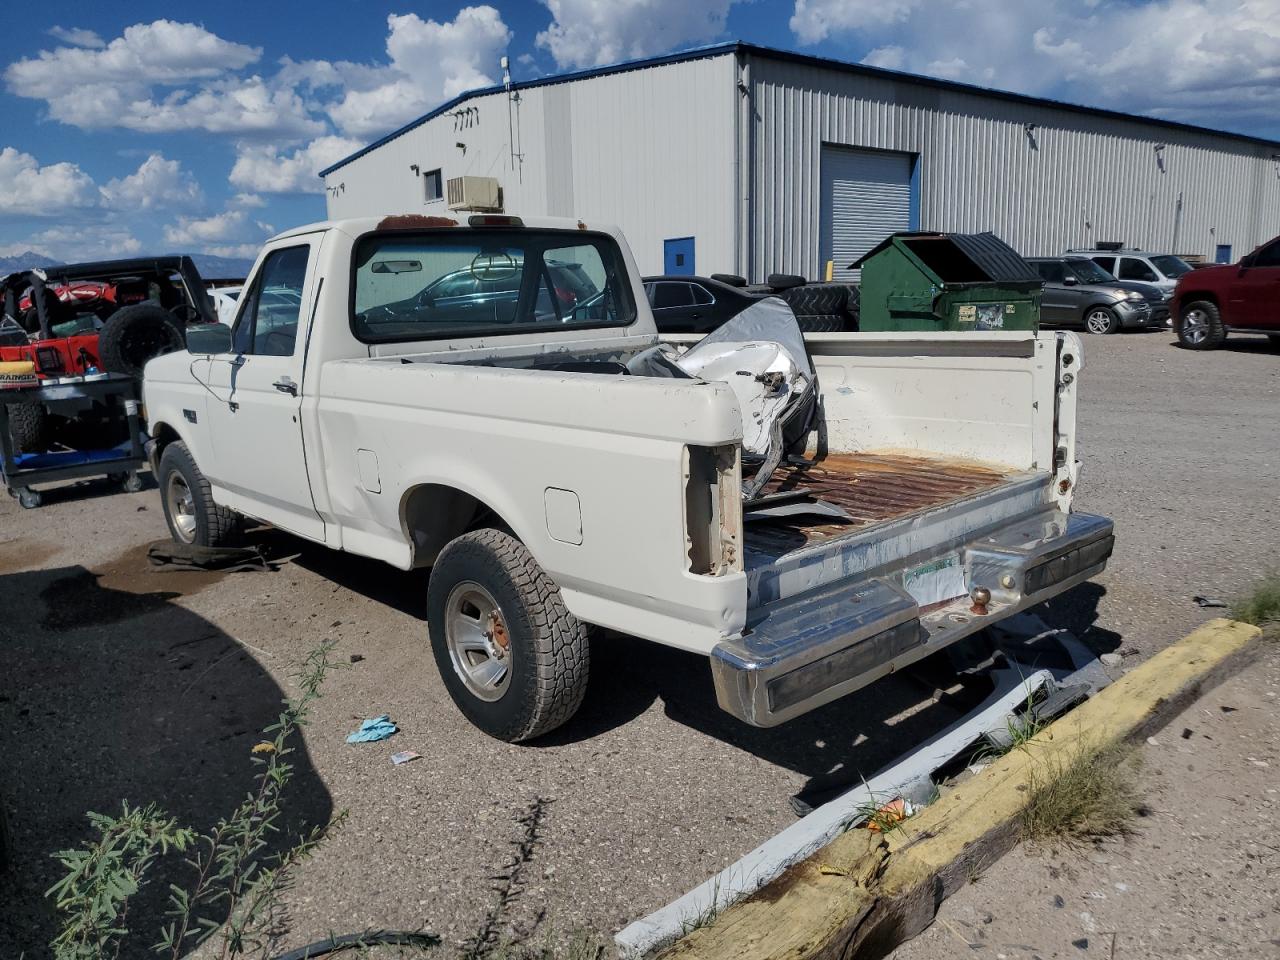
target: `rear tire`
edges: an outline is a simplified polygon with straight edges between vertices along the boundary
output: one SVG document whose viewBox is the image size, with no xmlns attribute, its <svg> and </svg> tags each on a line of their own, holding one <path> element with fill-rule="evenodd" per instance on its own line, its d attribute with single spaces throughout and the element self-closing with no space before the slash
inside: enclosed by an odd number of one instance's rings
<svg viewBox="0 0 1280 960">
<path fill-rule="evenodd" d="M 1179 344 L 1186 349 L 1197 350 L 1216 349 L 1226 340 L 1226 330 L 1222 323 L 1219 308 L 1210 301 L 1194 301 L 1183 307 L 1174 325 Z"/>
<path fill-rule="evenodd" d="M 567 611 L 558 588 L 524 545 L 507 532 L 485 528 L 465 534 L 444 547 L 431 573 L 428 588 L 428 620 L 431 646 L 440 675 L 452 699 L 467 719 L 486 734 L 509 743 L 534 739 L 567 722 L 579 708 L 585 695 L 589 670 L 588 627 Z"/>
<path fill-rule="evenodd" d="M 1114 310 L 1105 306 L 1098 305 L 1087 308 L 1084 315 L 1085 328 L 1088 333 L 1103 335 L 1117 333 L 1121 325 L 1119 319 Z"/>
<path fill-rule="evenodd" d="M 140 379 L 146 362 L 158 356 L 185 348 L 185 331 L 179 321 L 167 310 L 153 303 L 142 303 L 117 310 L 102 327 L 99 337 L 99 355 L 104 370 Z"/>
<path fill-rule="evenodd" d="M 175 441 L 166 446 L 160 458 L 157 480 L 160 488 L 164 513 L 172 538 L 178 543 L 216 548 L 238 545 L 242 539 L 243 521 L 234 511 L 216 504 L 212 497 L 209 484 L 182 441 Z"/>
<path fill-rule="evenodd" d="M 14 444 L 15 451 L 19 453 L 33 453 L 44 452 L 49 448 L 51 435 L 50 423 L 44 405 L 35 401 L 10 405 L 8 412 L 10 434 Z"/>
</svg>

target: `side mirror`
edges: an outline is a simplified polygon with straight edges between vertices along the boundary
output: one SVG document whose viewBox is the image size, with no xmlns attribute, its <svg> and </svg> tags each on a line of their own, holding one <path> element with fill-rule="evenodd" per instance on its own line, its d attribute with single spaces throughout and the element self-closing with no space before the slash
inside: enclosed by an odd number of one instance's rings
<svg viewBox="0 0 1280 960">
<path fill-rule="evenodd" d="M 1073 286 L 1078 285 L 1079 281 L 1075 276 L 1065 276 L 1063 282 L 1064 285 L 1069 286 Z"/>
<path fill-rule="evenodd" d="M 187 351 L 194 354 L 218 354 L 232 352 L 232 333 L 231 328 L 221 323 L 204 323 L 188 326 L 186 332 Z"/>
</svg>

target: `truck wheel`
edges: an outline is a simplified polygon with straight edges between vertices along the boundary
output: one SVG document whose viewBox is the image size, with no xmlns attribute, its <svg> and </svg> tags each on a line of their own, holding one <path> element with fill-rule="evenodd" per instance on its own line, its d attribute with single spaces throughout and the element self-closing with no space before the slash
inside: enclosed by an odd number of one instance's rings
<svg viewBox="0 0 1280 960">
<path fill-rule="evenodd" d="M 153 303 L 142 303 L 120 309 L 109 318 L 102 328 L 99 337 L 99 356 L 104 370 L 140 378 L 146 362 L 160 355 L 185 349 L 185 334 L 182 325 L 169 311 Z"/>
<path fill-rule="evenodd" d="M 1209 301 L 1195 301 L 1185 305 L 1175 323 L 1175 331 L 1180 345 L 1188 349 L 1197 350 L 1213 349 L 1221 345 L 1226 336 L 1218 307 Z"/>
<path fill-rule="evenodd" d="M 10 405 L 8 413 L 10 434 L 14 444 L 15 451 L 20 453 L 45 452 L 50 446 L 50 426 L 44 405 L 36 402 L 25 402 Z"/>
<path fill-rule="evenodd" d="M 215 503 L 210 492 L 210 486 L 183 442 L 175 441 L 166 446 L 160 459 L 157 480 L 161 491 L 163 511 L 172 537 L 177 542 L 199 546 L 215 547 L 232 546 L 239 543 L 242 533 L 242 521 L 238 514 Z"/>
<path fill-rule="evenodd" d="M 510 743 L 539 737 L 569 720 L 579 708 L 586 690 L 589 668 L 588 629 L 564 607 L 560 592 L 523 544 L 504 531 L 487 529 L 469 532 L 446 545 L 432 570 L 428 587 L 428 617 L 431 646 L 439 672 L 452 699 L 469 721 L 489 735 Z"/>
<path fill-rule="evenodd" d="M 1088 332 L 1094 334 L 1114 334 L 1120 329 L 1120 321 L 1114 311 L 1107 307 L 1099 305 L 1088 308 L 1085 314 L 1085 327 Z"/>
</svg>

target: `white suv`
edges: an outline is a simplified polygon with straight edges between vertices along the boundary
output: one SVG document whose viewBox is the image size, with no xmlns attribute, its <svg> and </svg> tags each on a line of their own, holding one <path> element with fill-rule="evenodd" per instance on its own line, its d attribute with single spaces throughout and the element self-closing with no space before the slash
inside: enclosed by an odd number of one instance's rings
<svg viewBox="0 0 1280 960">
<path fill-rule="evenodd" d="M 1157 254 L 1136 249 L 1117 248 L 1108 249 L 1068 250 L 1069 255 L 1088 257 L 1118 279 L 1137 281 L 1153 284 L 1160 288 L 1167 302 L 1171 298 L 1178 278 L 1192 270 L 1190 265 L 1177 256 L 1169 254 Z"/>
</svg>

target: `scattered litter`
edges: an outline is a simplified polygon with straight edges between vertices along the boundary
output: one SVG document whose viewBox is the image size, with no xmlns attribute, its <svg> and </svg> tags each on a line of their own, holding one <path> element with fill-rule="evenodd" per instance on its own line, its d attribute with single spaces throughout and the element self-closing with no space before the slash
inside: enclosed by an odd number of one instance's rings
<svg viewBox="0 0 1280 960">
<path fill-rule="evenodd" d="M 380 741 L 388 738 L 398 731 L 398 727 L 390 720 L 389 715 L 384 714 L 378 717 L 364 720 L 359 729 L 346 737 L 347 743 L 371 742 Z"/>
<path fill-rule="evenodd" d="M 1250 756 L 1245 758 L 1254 766 L 1262 768 L 1267 768 L 1270 766 L 1269 762 Z"/>
<path fill-rule="evenodd" d="M 147 507 L 144 505 L 140 505 L 136 508 L 136 512 L 143 512 L 147 511 Z"/>
<path fill-rule="evenodd" d="M 1146 738 L 1146 743 L 1151 746 L 1159 746 L 1159 741 L 1153 736 Z"/>
<path fill-rule="evenodd" d="M 1123 657 L 1119 652 L 1102 653 L 1099 658 L 1103 665 L 1109 667 L 1116 667 L 1121 665 L 1123 661 Z"/>
<path fill-rule="evenodd" d="M 391 755 L 391 762 L 395 765 L 401 765 L 421 758 L 421 755 L 411 750 L 406 750 L 395 753 Z"/>
<path fill-rule="evenodd" d="M 876 832 L 882 832 L 904 821 L 912 816 L 915 811 L 910 801 L 902 798 L 896 798 L 878 808 L 867 820 L 863 825 L 866 829 Z"/>
<path fill-rule="evenodd" d="M 1203 608 L 1224 608 L 1228 606 L 1227 602 L 1223 601 L 1219 599 L 1196 595 L 1192 598 L 1195 603 Z"/>
<path fill-rule="evenodd" d="M 1126 883 L 1118 882 L 1114 884 L 1115 889 L 1121 892 L 1126 892 L 1129 890 L 1129 886 Z"/>
<path fill-rule="evenodd" d="M 361 654 L 351 654 L 349 659 L 352 664 L 358 663 L 364 660 L 366 658 Z"/>
<path fill-rule="evenodd" d="M 232 572 L 247 571 L 270 571 L 276 568 L 265 559 L 258 547 L 215 548 L 190 544 L 182 544 L 166 540 L 152 544 L 146 552 L 152 567 L 179 570 L 220 570 Z"/>
<path fill-rule="evenodd" d="M 1181 733 L 1181 738 L 1185 740 L 1189 740 L 1193 735 L 1193 730 L 1190 728 L 1184 728 Z"/>
<path fill-rule="evenodd" d="M 1220 705 L 1220 711 L 1227 714 L 1235 712 L 1239 709 L 1234 707 L 1225 705 Z"/>
<path fill-rule="evenodd" d="M 835 867 L 823 863 L 819 868 L 819 873 L 822 875 L 826 875 L 847 877 L 848 873 L 845 871 Z"/>
</svg>

